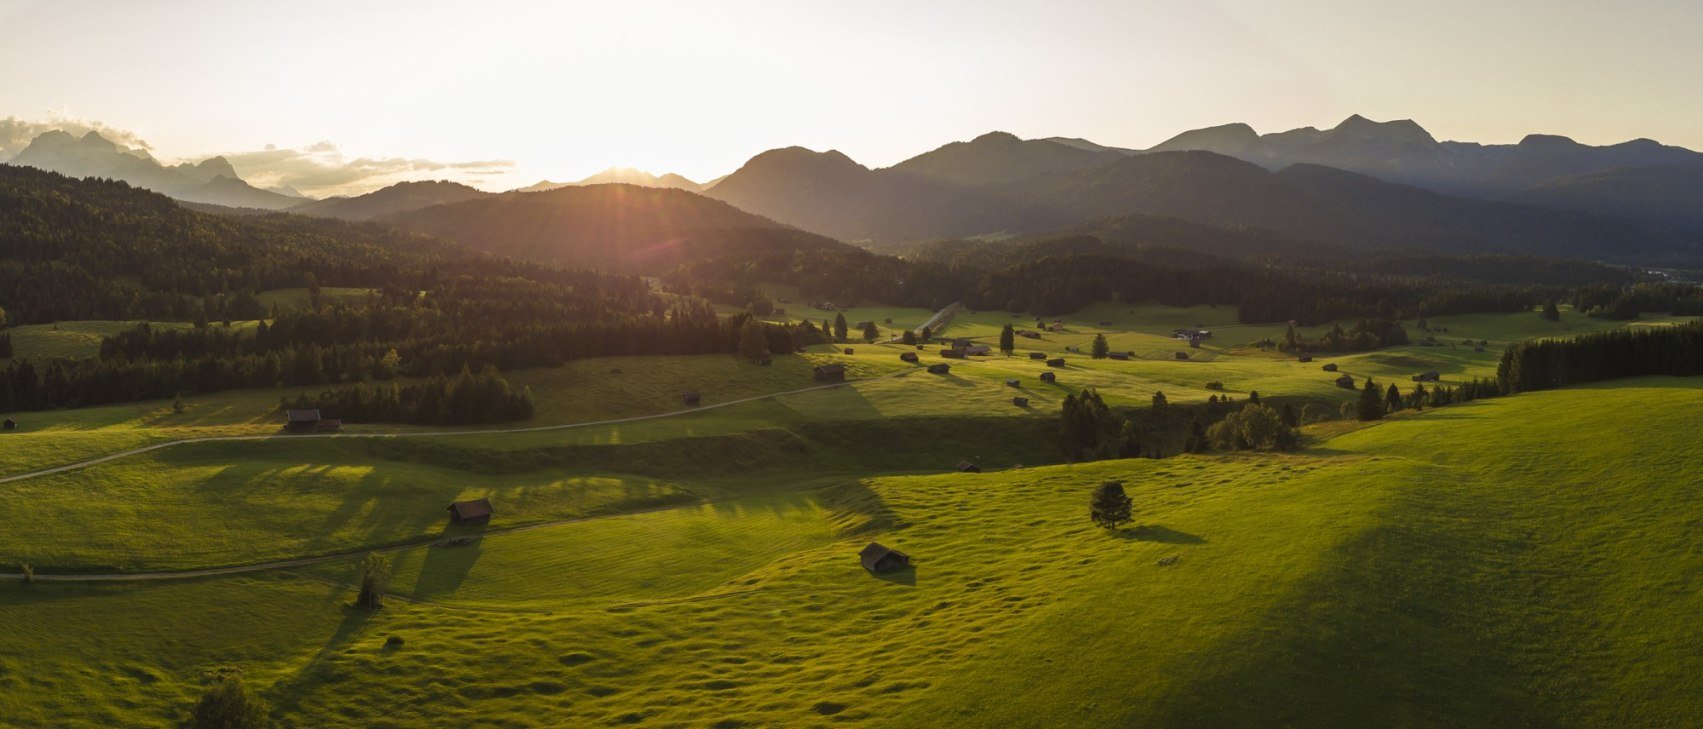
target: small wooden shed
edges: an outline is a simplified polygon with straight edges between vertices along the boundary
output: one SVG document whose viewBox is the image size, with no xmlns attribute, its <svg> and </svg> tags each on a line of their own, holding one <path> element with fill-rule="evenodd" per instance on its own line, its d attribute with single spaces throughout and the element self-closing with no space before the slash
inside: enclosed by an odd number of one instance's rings
<svg viewBox="0 0 1703 729">
<path fill-rule="evenodd" d="M 1045 364 L 1049 367 L 1064 367 L 1067 361 L 1063 358 L 1054 358 L 1046 360 Z"/>
<path fill-rule="evenodd" d="M 1010 387 L 1019 387 L 1020 383 L 1018 379 L 1006 379 L 1005 384 Z"/>
<path fill-rule="evenodd" d="M 955 359 L 966 359 L 966 353 L 964 349 L 949 348 L 947 349 L 941 349 L 939 353 L 941 357 Z"/>
<path fill-rule="evenodd" d="M 843 349 L 843 355 L 854 355 L 854 349 L 849 347 Z"/>
<path fill-rule="evenodd" d="M 1012 398 L 1013 405 L 1020 407 L 1028 407 L 1029 403 L 1029 398 L 1018 396 Z"/>
<path fill-rule="evenodd" d="M 1175 359 L 1180 360 L 1189 360 L 1189 355 L 1187 352 L 1179 351 L 1174 354 Z"/>
<path fill-rule="evenodd" d="M 957 464 L 956 469 L 958 472 L 967 473 L 981 473 L 982 469 L 973 463 L 966 461 L 964 461 Z"/>
<path fill-rule="evenodd" d="M 1413 376 L 1411 379 L 1416 382 L 1436 382 L 1440 381 L 1440 373 L 1436 371 L 1429 371 Z"/>
<path fill-rule="evenodd" d="M 696 391 L 688 391 L 682 394 L 683 404 L 690 406 L 696 406 L 700 404 L 701 400 L 701 394 Z"/>
<path fill-rule="evenodd" d="M 943 363 L 931 364 L 927 369 L 928 373 L 933 374 L 948 374 L 950 371 L 950 365 Z"/>
<path fill-rule="evenodd" d="M 1042 382 L 1051 383 L 1056 382 L 1056 374 L 1052 372 L 1042 372 L 1039 378 Z"/>
<path fill-rule="evenodd" d="M 1112 352 L 1108 354 L 1110 359 L 1122 361 L 1128 361 L 1130 358 L 1130 354 L 1123 352 Z"/>
<path fill-rule="evenodd" d="M 286 428 L 294 432 L 308 432 L 313 430 L 322 418 L 319 410 L 315 409 L 286 410 Z"/>
<path fill-rule="evenodd" d="M 1047 358 L 1045 353 L 1039 352 L 1029 352 L 1029 358 L 1033 360 L 1043 360 Z"/>
<path fill-rule="evenodd" d="M 1313 358 L 1309 355 L 1303 355 L 1298 358 L 1298 362 L 1305 363 L 1309 363 L 1313 361 Z"/>
<path fill-rule="evenodd" d="M 1355 389 L 1355 380 L 1353 376 L 1348 374 L 1343 374 L 1335 380 L 1335 384 L 1339 387 L 1346 389 Z"/>
<path fill-rule="evenodd" d="M 841 382 L 845 381 L 845 365 L 837 363 L 820 365 L 813 368 L 813 373 L 815 380 L 823 382 Z"/>
<path fill-rule="evenodd" d="M 1334 363 L 1327 363 L 1322 366 L 1322 370 L 1328 372 L 1334 372 L 1338 371 L 1338 365 Z"/>
<path fill-rule="evenodd" d="M 860 562 L 863 568 L 872 574 L 879 574 L 902 570 L 910 566 L 910 557 L 904 553 L 877 543 L 872 542 L 860 551 Z"/>
<path fill-rule="evenodd" d="M 918 355 L 914 352 L 904 352 L 899 355 L 899 358 L 903 361 L 911 363 L 915 363 L 919 361 Z"/>
<path fill-rule="evenodd" d="M 451 522 L 457 525 L 472 525 L 485 524 L 489 522 L 493 512 L 491 504 L 487 498 L 482 497 L 477 499 L 452 502 L 448 508 Z"/>
<path fill-rule="evenodd" d="M 17 429 L 18 424 L 13 418 L 7 418 L 3 421 L 0 421 L 0 430 L 11 431 Z"/>
</svg>

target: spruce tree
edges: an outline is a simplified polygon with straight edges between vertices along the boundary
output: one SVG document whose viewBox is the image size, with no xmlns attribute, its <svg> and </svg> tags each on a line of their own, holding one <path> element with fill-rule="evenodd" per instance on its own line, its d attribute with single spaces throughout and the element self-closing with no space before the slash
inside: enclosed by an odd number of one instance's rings
<svg viewBox="0 0 1703 729">
<path fill-rule="evenodd" d="M 905 329 L 901 336 L 901 343 L 908 346 L 914 346 L 917 342 L 917 338 L 915 332 L 909 329 Z"/>
<path fill-rule="evenodd" d="M 1400 391 L 1393 382 L 1388 388 L 1385 395 L 1385 399 L 1387 403 L 1387 412 L 1394 412 L 1402 409 L 1403 403 L 1402 397 Z"/>
<path fill-rule="evenodd" d="M 1385 413 L 1383 400 L 1380 395 L 1380 390 L 1369 376 L 1361 392 L 1355 413 L 1360 421 L 1370 421 L 1382 418 Z"/>
<path fill-rule="evenodd" d="M 1165 395 L 1162 391 L 1156 391 L 1152 397 L 1152 405 L 1154 409 L 1163 409 L 1169 403 Z"/>
<path fill-rule="evenodd" d="M 874 342 L 879 336 L 879 330 L 877 326 L 872 322 L 865 322 L 862 330 L 861 335 L 865 342 Z"/>
<path fill-rule="evenodd" d="M 1093 359 L 1104 359 L 1108 357 L 1110 352 L 1108 343 L 1103 333 L 1097 334 L 1092 342 L 1091 351 L 1091 355 Z"/>
<path fill-rule="evenodd" d="M 837 313 L 833 325 L 833 330 L 835 341 L 846 341 L 848 334 L 848 325 L 843 313 Z"/>
<path fill-rule="evenodd" d="M 1560 313 L 1556 301 L 1551 299 L 1544 304 L 1541 315 L 1542 318 L 1549 321 L 1560 321 Z"/>
<path fill-rule="evenodd" d="M 1108 530 L 1116 528 L 1132 520 L 1133 503 L 1126 493 L 1121 482 L 1109 481 L 1097 487 L 1091 500 L 1090 517 L 1093 523 Z"/>
<path fill-rule="evenodd" d="M 1006 356 L 1010 356 L 1015 350 L 1015 333 L 1011 324 L 1007 323 L 1002 328 L 999 339 L 999 348 Z"/>
<path fill-rule="evenodd" d="M 382 597 L 389 575 L 390 561 L 385 555 L 375 552 L 368 554 L 364 560 L 359 591 L 356 602 L 357 606 L 369 610 L 379 609 L 382 605 Z"/>
</svg>

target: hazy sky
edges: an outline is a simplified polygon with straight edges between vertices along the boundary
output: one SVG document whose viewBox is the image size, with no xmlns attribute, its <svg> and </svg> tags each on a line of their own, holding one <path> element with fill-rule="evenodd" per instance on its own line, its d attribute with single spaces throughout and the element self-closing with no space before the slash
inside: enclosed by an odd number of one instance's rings
<svg viewBox="0 0 1703 729">
<path fill-rule="evenodd" d="M 616 163 L 703 180 L 727 173 L 758 151 L 788 145 L 841 150 L 870 166 L 885 166 L 944 143 L 1000 128 L 1025 137 L 1082 136 L 1104 144 L 1144 148 L 1189 128 L 1244 120 L 1262 132 L 1334 124 L 1354 112 L 1376 119 L 1414 118 L 1440 138 L 1512 143 L 1528 132 L 1559 133 L 1593 144 L 1642 137 L 1703 149 L 1703 13 L 1692 0 L 1634 2 L 1289 0 L 1006 2 L 635 1 L 534 2 L 151 0 L 0 0 L 0 119 L 94 121 L 135 134 L 165 160 L 240 152 L 245 176 L 281 164 L 318 172 L 320 191 L 356 190 L 400 177 L 453 177 L 498 190 L 547 178 L 572 180 Z"/>
</svg>

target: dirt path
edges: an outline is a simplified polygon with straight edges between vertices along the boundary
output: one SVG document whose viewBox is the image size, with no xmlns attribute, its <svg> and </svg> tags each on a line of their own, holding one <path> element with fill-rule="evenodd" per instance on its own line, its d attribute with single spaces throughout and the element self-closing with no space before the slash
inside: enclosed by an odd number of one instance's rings
<svg viewBox="0 0 1703 729">
<path fill-rule="evenodd" d="M 173 440 L 51 468 L 0 478 L 1 484 L 83 469 L 108 462 L 167 448 L 198 443 L 312 439 L 323 438 L 412 438 L 531 433 L 613 425 L 687 415 L 768 399 L 893 378 L 922 368 L 904 369 L 876 377 L 760 395 L 668 412 L 596 421 L 520 428 L 392 433 L 284 434 L 240 436 L 213 436 Z"/>
</svg>

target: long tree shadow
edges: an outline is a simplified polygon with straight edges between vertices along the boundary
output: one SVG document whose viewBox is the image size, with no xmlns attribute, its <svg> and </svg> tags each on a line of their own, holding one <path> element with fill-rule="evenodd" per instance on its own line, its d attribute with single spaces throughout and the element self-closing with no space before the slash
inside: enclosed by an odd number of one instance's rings
<svg viewBox="0 0 1703 729">
<path fill-rule="evenodd" d="M 485 529 L 483 525 L 474 527 L 447 527 L 440 536 L 445 538 L 425 548 L 425 555 L 412 595 L 414 599 L 426 599 L 454 594 L 465 581 L 482 553 L 482 537 Z"/>
<path fill-rule="evenodd" d="M 1202 544 L 1207 542 L 1200 536 L 1174 530 L 1161 525 L 1144 525 L 1131 528 L 1115 530 L 1113 534 L 1118 538 L 1127 540 L 1174 544 Z"/>
<path fill-rule="evenodd" d="M 317 653 L 296 673 L 275 683 L 267 692 L 273 706 L 272 715 L 275 719 L 295 714 L 304 699 L 316 685 L 325 684 L 329 668 L 328 659 L 346 648 L 364 628 L 374 615 L 371 611 L 348 604 L 339 607 L 345 616 Z"/>
</svg>

